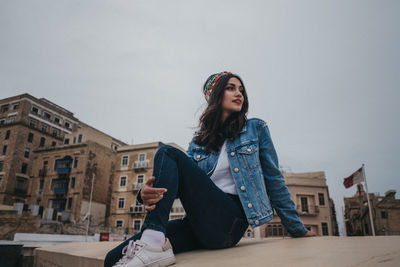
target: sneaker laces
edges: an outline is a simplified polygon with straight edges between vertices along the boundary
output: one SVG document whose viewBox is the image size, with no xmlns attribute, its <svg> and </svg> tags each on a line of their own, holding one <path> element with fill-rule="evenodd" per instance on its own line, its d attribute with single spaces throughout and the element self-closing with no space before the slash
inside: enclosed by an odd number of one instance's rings
<svg viewBox="0 0 400 267">
<path fill-rule="evenodd" d="M 123 257 L 113 266 L 123 266 L 129 262 L 134 256 L 136 252 L 138 252 L 144 246 L 132 240 L 130 240 L 128 245 L 123 248 L 122 253 Z"/>
</svg>

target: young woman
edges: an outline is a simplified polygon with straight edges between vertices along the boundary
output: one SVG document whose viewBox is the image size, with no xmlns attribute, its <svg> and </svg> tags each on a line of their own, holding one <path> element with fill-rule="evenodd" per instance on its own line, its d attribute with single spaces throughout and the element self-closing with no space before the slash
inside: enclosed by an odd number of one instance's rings
<svg viewBox="0 0 400 267">
<path fill-rule="evenodd" d="M 105 260 L 105 266 L 167 266 L 175 262 L 174 254 L 197 249 L 218 249 L 232 247 L 237 244 L 249 226 L 256 227 L 266 223 L 273 218 L 273 208 L 277 212 L 284 227 L 292 237 L 315 236 L 313 232 L 307 230 L 301 221 L 279 168 L 277 156 L 266 123 L 259 119 L 247 119 L 248 100 L 245 88 L 240 77 L 229 72 L 222 72 L 210 76 L 202 88 L 208 104 L 200 119 L 200 127 L 190 144 L 186 154 L 170 146 L 162 146 L 155 155 L 153 177 L 147 181 L 138 196 L 138 201 L 142 203 L 148 212 L 141 231 L 108 253 Z M 175 197 L 180 199 L 186 213 L 185 218 L 168 221 L 170 211 Z"/>
</svg>

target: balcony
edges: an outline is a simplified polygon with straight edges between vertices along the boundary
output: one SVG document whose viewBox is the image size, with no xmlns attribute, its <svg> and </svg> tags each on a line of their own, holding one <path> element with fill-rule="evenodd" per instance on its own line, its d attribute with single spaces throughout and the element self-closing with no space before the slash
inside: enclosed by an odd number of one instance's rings
<svg viewBox="0 0 400 267">
<path fill-rule="evenodd" d="M 67 178 L 62 178 L 60 179 L 53 179 L 52 184 L 52 189 L 54 193 L 55 194 L 57 195 L 69 193 L 68 192 L 69 179 Z"/>
<path fill-rule="evenodd" d="M 71 170 L 71 168 L 69 167 L 64 167 L 60 168 L 57 168 L 56 170 L 58 174 L 69 174 Z"/>
<path fill-rule="evenodd" d="M 135 161 L 133 165 L 133 169 L 137 170 L 140 169 L 144 169 L 149 168 L 149 160 L 144 160 L 142 161 Z"/>
<path fill-rule="evenodd" d="M 307 209 L 305 210 L 303 210 L 301 205 L 297 205 L 296 208 L 297 212 L 302 216 L 317 216 L 319 213 L 319 206 L 307 206 Z"/>
<path fill-rule="evenodd" d="M 145 212 L 144 207 L 143 205 L 137 205 L 135 206 L 131 206 L 129 210 L 129 213 L 134 214 L 141 214 Z"/>
<path fill-rule="evenodd" d="M 143 183 L 135 183 L 131 185 L 131 189 L 133 192 L 137 192 L 143 187 Z"/>
</svg>

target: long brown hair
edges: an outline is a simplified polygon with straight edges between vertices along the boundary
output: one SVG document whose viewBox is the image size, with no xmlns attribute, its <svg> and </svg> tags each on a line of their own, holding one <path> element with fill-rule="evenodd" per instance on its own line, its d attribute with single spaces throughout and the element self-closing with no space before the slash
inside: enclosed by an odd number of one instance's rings
<svg viewBox="0 0 400 267">
<path fill-rule="evenodd" d="M 248 103 L 248 99 L 244 84 L 238 75 L 229 73 L 222 76 L 218 79 L 208 100 L 208 106 L 200 117 L 199 130 L 195 132 L 194 142 L 199 145 L 204 147 L 208 150 L 218 151 L 226 138 L 233 138 L 239 135 L 241 130 L 247 121 Z M 242 96 L 243 94 L 244 99 L 241 111 L 231 113 L 227 119 L 221 124 L 222 111 L 222 103 L 226 86 L 230 78 L 236 77 L 241 83 L 243 87 Z M 204 88 L 206 86 L 207 82 L 213 75 L 211 75 L 207 80 L 203 87 Z"/>
</svg>

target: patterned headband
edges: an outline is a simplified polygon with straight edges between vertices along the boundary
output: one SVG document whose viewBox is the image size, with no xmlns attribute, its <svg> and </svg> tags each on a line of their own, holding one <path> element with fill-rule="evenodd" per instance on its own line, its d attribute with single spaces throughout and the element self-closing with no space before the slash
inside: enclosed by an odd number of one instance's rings
<svg viewBox="0 0 400 267">
<path fill-rule="evenodd" d="M 206 83 L 206 84 L 204 87 L 203 92 L 207 100 L 208 100 L 215 85 L 220 78 L 221 77 L 224 75 L 231 74 L 231 72 L 227 72 L 225 71 L 223 72 L 211 75 Z"/>
</svg>

